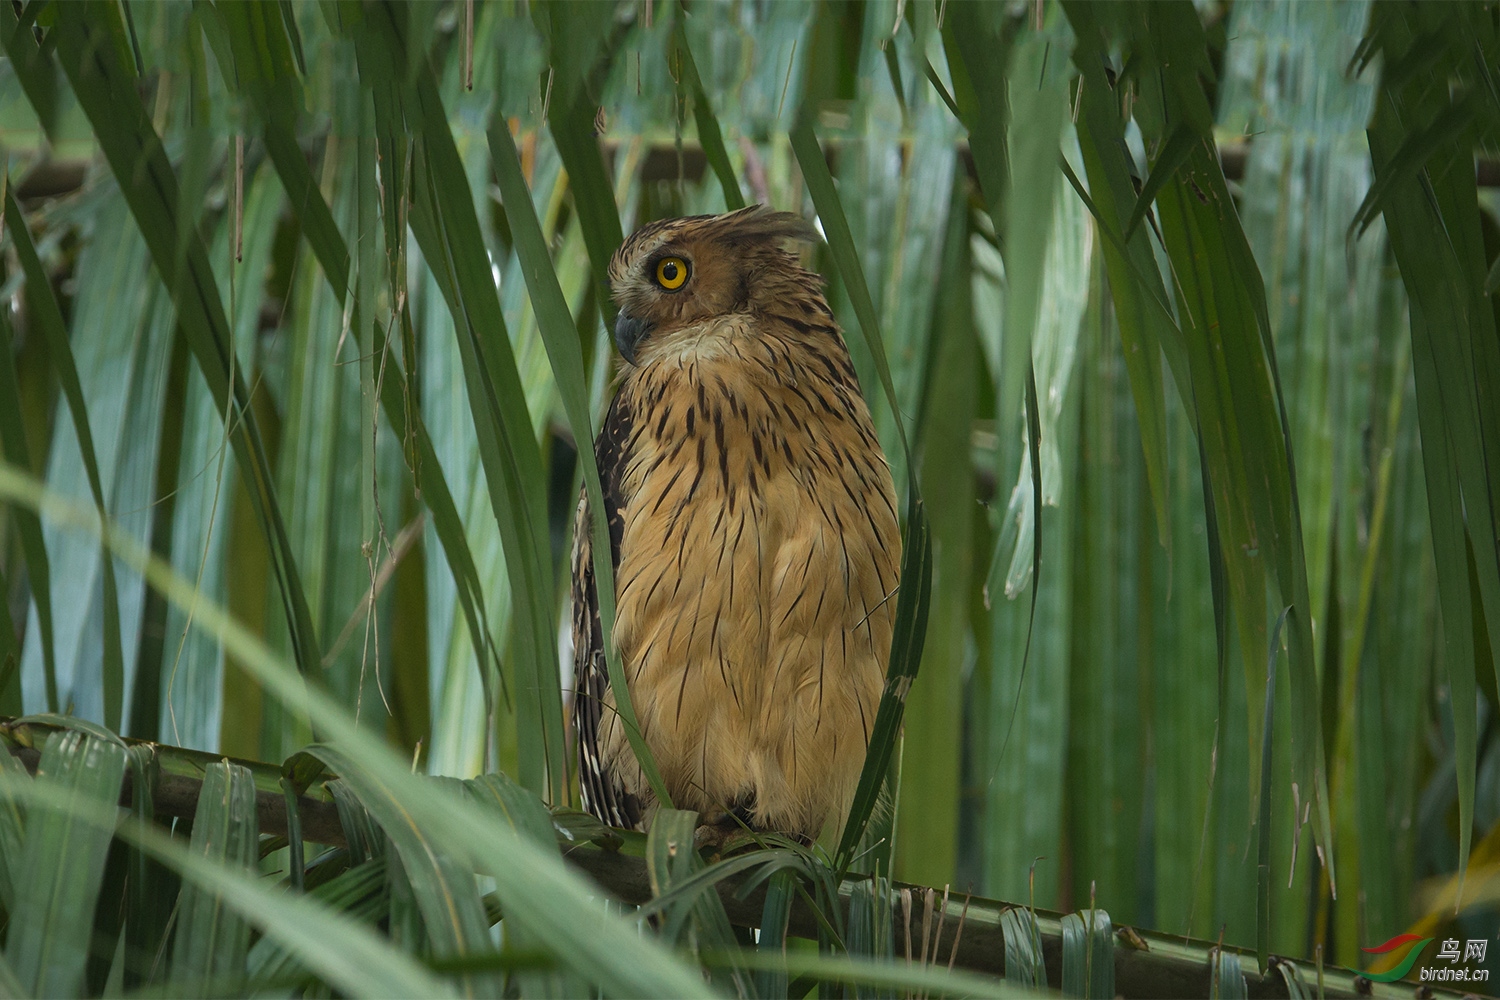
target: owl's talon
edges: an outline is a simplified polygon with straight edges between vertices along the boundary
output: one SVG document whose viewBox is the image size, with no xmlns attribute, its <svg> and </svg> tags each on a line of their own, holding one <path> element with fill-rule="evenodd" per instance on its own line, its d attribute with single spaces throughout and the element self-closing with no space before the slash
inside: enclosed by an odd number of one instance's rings
<svg viewBox="0 0 1500 1000">
<path fill-rule="evenodd" d="M 696 827 L 694 837 L 695 847 L 701 852 L 706 850 L 715 854 L 719 853 L 719 849 L 730 834 L 731 831 L 717 824 L 705 824 Z"/>
<path fill-rule="evenodd" d="M 724 816 L 721 820 L 700 825 L 695 830 L 695 847 L 710 860 L 729 855 L 743 848 L 756 846 L 758 842 L 755 833 L 746 829 L 729 816 Z"/>
</svg>

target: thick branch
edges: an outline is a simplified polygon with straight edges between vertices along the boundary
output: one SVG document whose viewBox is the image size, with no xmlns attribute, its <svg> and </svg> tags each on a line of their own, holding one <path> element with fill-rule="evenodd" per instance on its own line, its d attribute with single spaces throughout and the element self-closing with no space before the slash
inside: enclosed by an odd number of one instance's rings
<svg viewBox="0 0 1500 1000">
<path fill-rule="evenodd" d="M 1115 962 L 1116 991 L 1126 997 L 1194 998 L 1209 996 L 1213 943 L 1121 927 L 1116 933 Z M 566 860 L 614 898 L 626 904 L 643 905 L 653 897 L 643 858 L 592 847 L 564 847 Z M 1001 915 L 1011 905 L 993 900 L 970 897 L 954 964 L 966 969 L 999 975 L 1004 973 L 1005 954 Z M 154 794 L 155 814 L 162 818 L 192 818 L 202 781 L 186 770 L 201 773 L 203 765 L 223 757 L 154 744 L 161 767 Z M 1289 995 L 1277 964 L 1285 962 L 1296 969 L 1304 983 L 1316 990 L 1318 972 L 1311 963 L 1274 958 L 1266 976 L 1258 974 L 1254 953 L 1234 948 L 1240 954 L 1250 998 L 1283 998 Z M 272 791 L 281 769 L 263 762 L 235 761 L 249 767 L 257 778 L 258 817 L 262 833 L 286 835 L 286 803 L 280 791 Z M 1414 983 L 1376 984 L 1349 970 L 1327 966 L 1322 973 L 1325 997 L 1412 997 Z M 304 795 L 298 802 L 304 840 L 335 846 L 347 844 L 335 806 L 330 802 Z M 764 884 L 740 899 L 739 894 L 750 872 L 723 879 L 716 887 L 732 924 L 749 928 L 759 927 L 766 890 Z M 1038 910 L 1038 922 L 1049 983 L 1060 984 L 1062 953 L 1060 915 Z M 963 894 L 951 894 L 943 913 L 940 890 L 936 891 L 942 928 L 935 954 L 945 964 L 966 903 Z M 792 936 L 815 940 L 819 926 L 812 910 L 800 899 L 794 902 L 788 928 Z M 40 753 L 28 746 L 10 748 L 34 774 Z M 918 911 L 925 887 L 896 884 L 896 890 L 910 889 Z M 842 888 L 840 904 L 847 911 L 850 890 L 859 880 L 851 877 Z M 897 912 L 897 951 L 905 954 L 904 926 Z M 120 802 L 128 806 L 132 801 L 132 779 L 127 775 Z M 30 725 L 36 736 L 43 736 L 51 727 Z M 1422 987 L 1417 996 L 1440 995 Z M 15 732 L 1 720 L 0 727 Z"/>
<path fill-rule="evenodd" d="M 1199 998 L 1211 995 L 1210 962 L 1214 946 L 1211 942 L 1122 928 L 1116 933 L 1115 978 L 1117 994 L 1126 997 Z M 955 961 L 957 967 L 999 975 L 1004 974 L 1005 954 L 1001 915 L 1011 905 L 990 899 L 970 898 Z M 640 905 L 652 898 L 644 859 L 590 848 L 578 848 L 566 854 L 566 859 L 622 902 Z M 1257 971 L 1254 952 L 1229 948 L 1240 955 L 1250 998 L 1284 998 L 1290 996 L 1277 965 L 1284 962 L 1294 967 L 1309 989 L 1317 989 L 1317 969 L 1310 963 L 1272 957 L 1272 967 L 1263 977 Z M 1411 997 L 1413 983 L 1376 984 L 1349 970 L 1325 966 L 1323 978 L 1325 997 Z M 749 873 L 724 879 L 717 887 L 731 923 L 741 927 L 759 927 L 766 890 L 764 884 L 742 899 L 736 897 Z M 1054 986 L 1062 981 L 1061 915 L 1036 911 L 1048 980 Z M 950 894 L 936 953 L 939 963 L 947 962 L 965 902 L 963 894 Z M 812 939 L 817 937 L 817 920 L 805 901 L 797 900 L 792 907 L 789 935 Z M 920 900 L 927 888 L 897 883 L 895 889 L 910 889 L 914 897 L 914 924 L 920 925 Z M 895 931 L 897 953 L 905 954 L 904 925 L 898 911 Z M 850 878 L 843 887 L 841 903 L 847 913 L 849 889 L 859 880 Z M 913 943 L 914 952 L 920 951 L 920 938 Z M 942 889 L 936 891 L 940 908 Z"/>
<path fill-rule="evenodd" d="M 155 764 L 153 803 L 157 819 L 192 819 L 195 813 L 205 767 L 212 762 L 227 760 L 250 769 L 256 783 L 259 826 L 262 833 L 287 836 L 286 800 L 279 786 L 280 770 L 279 766 L 135 740 L 125 739 L 127 745 L 146 745 L 152 747 Z M 336 807 L 318 785 L 297 800 L 303 840 L 342 847 L 346 842 Z M 30 722 L 18 725 L 9 719 L 0 719 L 0 734 L 19 744 L 15 746 L 0 738 L 0 746 L 9 746 L 11 754 L 20 760 L 33 775 L 40 763 L 40 747 L 58 727 Z M 134 802 L 134 774 L 127 770 L 119 802 L 127 808 Z"/>
</svg>

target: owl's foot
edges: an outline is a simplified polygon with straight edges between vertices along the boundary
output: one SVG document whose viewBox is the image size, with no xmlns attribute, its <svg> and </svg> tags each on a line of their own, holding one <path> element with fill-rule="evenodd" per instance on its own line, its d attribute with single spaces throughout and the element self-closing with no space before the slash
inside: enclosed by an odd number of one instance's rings
<svg viewBox="0 0 1500 1000">
<path fill-rule="evenodd" d="M 727 856 L 745 848 L 763 846 L 767 834 L 787 838 L 804 847 L 810 847 L 817 839 L 802 833 L 778 832 L 757 823 L 753 817 L 753 799 L 739 802 L 726 811 L 708 814 L 703 817 L 706 821 L 695 829 L 695 846 L 709 860 Z"/>
<path fill-rule="evenodd" d="M 750 806 L 740 802 L 726 811 L 704 817 L 707 821 L 695 829 L 695 843 L 700 852 L 712 858 L 729 854 L 743 847 L 753 845 L 757 842 L 758 830 L 752 819 Z"/>
<path fill-rule="evenodd" d="M 709 859 L 723 856 L 741 847 L 755 843 L 755 835 L 735 825 L 726 825 L 718 823 L 700 825 L 695 831 L 695 847 Z"/>
</svg>

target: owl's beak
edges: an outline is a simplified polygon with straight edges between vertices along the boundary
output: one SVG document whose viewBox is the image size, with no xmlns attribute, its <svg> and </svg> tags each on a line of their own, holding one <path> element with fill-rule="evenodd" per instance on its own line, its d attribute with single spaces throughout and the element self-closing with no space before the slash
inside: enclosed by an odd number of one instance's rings
<svg viewBox="0 0 1500 1000">
<path fill-rule="evenodd" d="M 614 338 L 619 352 L 627 362 L 634 364 L 636 360 L 636 348 L 649 330 L 649 324 L 645 321 L 634 318 L 622 310 L 618 313 L 614 329 Z"/>
</svg>

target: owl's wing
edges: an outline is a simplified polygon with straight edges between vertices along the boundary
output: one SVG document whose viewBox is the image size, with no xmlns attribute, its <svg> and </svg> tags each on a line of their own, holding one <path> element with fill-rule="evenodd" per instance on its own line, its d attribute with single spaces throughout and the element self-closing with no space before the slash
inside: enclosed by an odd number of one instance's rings
<svg viewBox="0 0 1500 1000">
<path fill-rule="evenodd" d="M 592 557 L 590 508 L 586 488 L 581 496 L 575 523 L 572 568 L 572 630 L 575 654 L 575 689 L 573 711 L 578 750 L 579 786 L 584 808 L 602 821 L 619 828 L 635 828 L 641 820 L 642 805 L 638 797 L 625 791 L 618 777 L 609 771 L 601 755 L 602 713 L 615 710 L 604 702 L 610 686 Z M 612 567 L 618 570 L 624 525 L 622 483 L 628 457 L 627 450 L 633 427 L 633 414 L 622 393 L 616 393 L 595 446 L 609 528 Z"/>
</svg>

